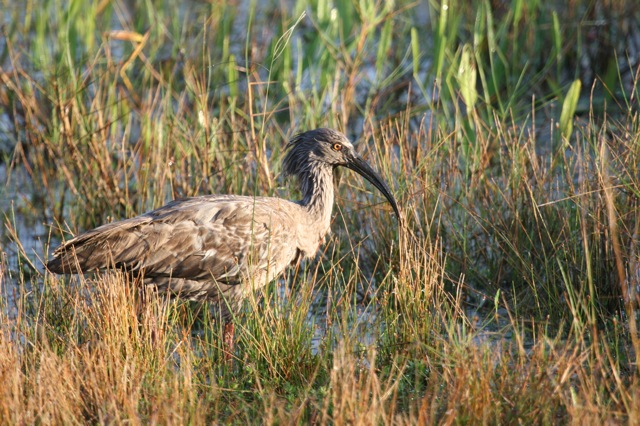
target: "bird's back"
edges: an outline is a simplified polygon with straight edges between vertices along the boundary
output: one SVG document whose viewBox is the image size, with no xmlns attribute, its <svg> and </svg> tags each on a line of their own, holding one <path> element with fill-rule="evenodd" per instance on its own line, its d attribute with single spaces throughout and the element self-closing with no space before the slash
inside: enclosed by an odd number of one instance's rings
<svg viewBox="0 0 640 426">
<path fill-rule="evenodd" d="M 283 271 L 298 255 L 298 230 L 305 211 L 297 204 L 279 198 L 235 196 L 204 196 L 174 201 L 158 209 L 136 217 L 101 226 L 71 239 L 59 247 L 47 265 L 48 270 L 58 273 L 81 273 L 117 267 L 132 271 L 144 271 L 145 283 L 171 287 L 171 282 L 198 284 L 201 297 L 215 298 L 215 291 L 208 295 L 209 286 L 233 286 L 249 281 L 254 288 L 261 287 Z"/>
</svg>

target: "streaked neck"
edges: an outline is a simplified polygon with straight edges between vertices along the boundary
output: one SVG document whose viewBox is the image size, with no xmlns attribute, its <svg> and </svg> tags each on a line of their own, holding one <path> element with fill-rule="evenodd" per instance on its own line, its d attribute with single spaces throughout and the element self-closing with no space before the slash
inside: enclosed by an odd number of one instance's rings
<svg viewBox="0 0 640 426">
<path fill-rule="evenodd" d="M 306 208 L 315 221 L 322 223 L 328 228 L 330 222 L 334 201 L 333 167 L 323 164 L 310 167 L 298 176 L 303 198 L 299 204 Z"/>
</svg>

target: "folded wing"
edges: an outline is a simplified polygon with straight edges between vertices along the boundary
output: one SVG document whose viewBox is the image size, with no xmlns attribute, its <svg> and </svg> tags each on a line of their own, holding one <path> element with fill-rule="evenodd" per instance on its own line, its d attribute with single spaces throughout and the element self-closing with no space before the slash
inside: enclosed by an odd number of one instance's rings
<svg viewBox="0 0 640 426">
<path fill-rule="evenodd" d="M 177 200 L 161 208 L 137 217 L 102 226 L 73 238 L 54 251 L 54 257 L 47 265 L 47 269 L 57 273 L 80 273 L 106 269 L 114 267 L 134 271 L 144 270 L 146 279 L 161 278 L 187 279 L 197 281 L 214 281 L 227 284 L 236 284 L 247 278 L 255 278 L 260 280 L 259 286 L 266 284 L 270 278 L 280 273 L 296 256 L 297 251 L 294 227 L 296 205 L 280 199 L 230 196 L 211 196 Z"/>
</svg>

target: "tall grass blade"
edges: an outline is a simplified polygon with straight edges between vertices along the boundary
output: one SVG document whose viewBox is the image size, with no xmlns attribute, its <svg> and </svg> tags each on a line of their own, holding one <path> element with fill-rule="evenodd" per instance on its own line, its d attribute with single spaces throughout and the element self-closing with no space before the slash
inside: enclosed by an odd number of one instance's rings
<svg viewBox="0 0 640 426">
<path fill-rule="evenodd" d="M 579 99 L 581 88 L 581 81 L 577 78 L 570 86 L 563 102 L 561 112 L 559 124 L 560 126 L 561 135 L 566 139 L 570 137 L 573 130 L 573 122 Z"/>
<path fill-rule="evenodd" d="M 460 87 L 460 92 L 464 102 L 467 107 L 468 111 L 474 110 L 478 96 L 476 88 L 477 80 L 477 73 L 473 50 L 472 46 L 468 43 L 463 46 L 463 48 L 459 63 L 457 75 L 457 80 Z"/>
</svg>

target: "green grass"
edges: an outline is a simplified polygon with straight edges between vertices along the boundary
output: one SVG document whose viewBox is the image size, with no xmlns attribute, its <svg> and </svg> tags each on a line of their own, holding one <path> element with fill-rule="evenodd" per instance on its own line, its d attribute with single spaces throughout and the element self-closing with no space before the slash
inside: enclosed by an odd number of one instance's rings
<svg viewBox="0 0 640 426">
<path fill-rule="evenodd" d="M 640 204 L 640 127 L 637 114 L 638 74 L 625 49 L 638 37 L 634 24 L 640 13 L 634 3 L 511 1 L 352 2 L 296 1 L 292 7 L 248 1 L 242 11 L 219 2 L 144 2 L 134 6 L 111 2 L 33 0 L 23 9 L 5 2 L 0 57 L 0 169 L 7 181 L 0 189 L 3 222 L 0 237 L 0 423 L 257 423 L 280 424 L 573 423 L 638 422 L 638 303 Z M 382 197 L 349 172 L 342 173 L 331 236 L 319 255 L 249 300 L 236 325 L 237 346 L 232 364 L 225 364 L 220 325 L 210 318 L 208 307 L 166 300 L 141 292 L 123 275 L 60 277 L 43 272 L 42 262 L 59 240 L 105 222 L 139 214 L 175 198 L 206 193 L 266 194 L 295 199 L 294 185 L 279 178 L 285 141 L 294 133 L 320 126 L 336 127 L 358 141 L 358 149 L 389 182 L 405 216 L 406 227 L 400 228 Z"/>
</svg>

